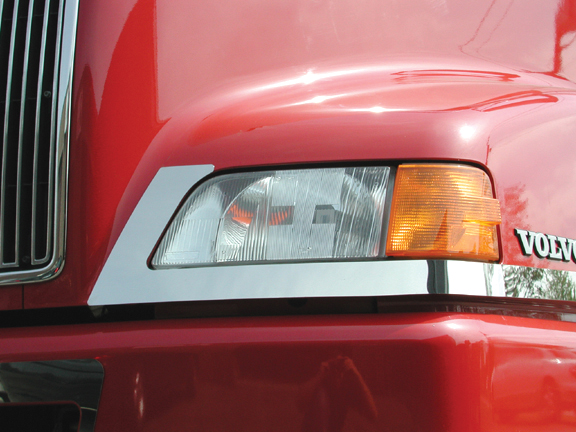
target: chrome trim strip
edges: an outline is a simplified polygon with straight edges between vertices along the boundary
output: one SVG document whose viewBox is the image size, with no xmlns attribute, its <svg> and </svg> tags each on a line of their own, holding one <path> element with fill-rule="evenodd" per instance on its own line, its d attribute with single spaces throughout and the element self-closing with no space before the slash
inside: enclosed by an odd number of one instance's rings
<svg viewBox="0 0 576 432">
<path fill-rule="evenodd" d="M 213 171 L 212 165 L 161 168 L 143 195 L 117 241 L 97 281 L 88 301 L 89 306 L 138 303 L 217 300 L 314 297 L 353 297 L 435 293 L 462 294 L 477 296 L 543 298 L 566 300 L 576 300 L 576 272 L 571 272 L 462 261 L 390 260 L 351 262 L 321 262 L 244 265 L 229 265 L 175 269 L 151 270 L 147 265 L 148 259 L 178 205 L 191 187 Z M 544 282 L 527 286 L 523 281 L 534 280 L 533 273 Z"/>
<path fill-rule="evenodd" d="M 18 18 L 19 0 L 15 0 L 13 9 L 9 56 L 7 74 L 6 95 L 4 119 L 4 131 L 3 142 L 8 143 L 10 112 L 10 102 L 12 90 L 12 81 L 14 62 L 14 48 L 16 36 Z M 18 221 L 16 221 L 15 259 L 13 262 L 4 262 L 4 257 L 2 251 L 0 247 L 0 268 L 5 268 L 16 267 L 19 265 L 18 228 Z M 3 243 L 3 237 L 5 230 L 5 197 L 6 193 L 2 193 L 0 204 L 1 213 L 0 218 L 0 244 Z M 7 151 L 8 147 L 4 144 L 3 148 L 2 169 L 2 187 L 6 189 Z"/>
<path fill-rule="evenodd" d="M 557 300 L 572 301 L 576 301 L 576 273 L 569 271 L 565 271 L 540 268 L 513 266 L 503 266 L 503 281 L 505 288 L 507 297 L 528 298 Z"/>
<path fill-rule="evenodd" d="M 66 223 L 67 196 L 68 186 L 68 161 L 72 82 L 79 0 L 69 0 L 65 2 L 61 39 L 62 45 L 60 56 L 59 73 L 54 76 L 58 81 L 58 90 L 55 131 L 56 146 L 54 158 L 55 162 L 54 173 L 54 207 L 51 214 L 54 219 L 52 234 L 54 241 L 54 249 L 51 260 L 41 269 L 4 273 L 0 274 L 0 285 L 6 285 L 46 281 L 57 276 L 63 267 L 65 255 Z"/>
<path fill-rule="evenodd" d="M 139 202 L 116 243 L 96 283 L 88 302 L 92 306 L 117 304 L 226 299 L 313 297 L 396 295 L 416 293 L 427 293 L 428 266 L 426 261 L 378 261 L 293 263 L 250 265 L 238 265 L 161 270 L 151 270 L 147 265 L 148 258 L 178 205 L 191 187 L 214 170 L 211 165 L 172 167 L 160 169 Z"/>
<path fill-rule="evenodd" d="M 571 301 L 576 301 L 576 272 L 542 268 L 508 265 L 488 264 L 458 261 L 447 261 L 447 273 L 448 293 L 453 294 L 462 294 L 480 296 Z"/>
<path fill-rule="evenodd" d="M 4 403 L 44 403 L 69 401 L 77 403 L 82 412 L 79 430 L 84 431 L 94 431 L 96 417 L 104 376 L 103 366 L 97 360 L 89 359 L 86 360 L 64 360 L 33 362 L 22 362 L 0 363 L 0 388 L 2 396 L 0 400 L 0 407 Z"/>
</svg>

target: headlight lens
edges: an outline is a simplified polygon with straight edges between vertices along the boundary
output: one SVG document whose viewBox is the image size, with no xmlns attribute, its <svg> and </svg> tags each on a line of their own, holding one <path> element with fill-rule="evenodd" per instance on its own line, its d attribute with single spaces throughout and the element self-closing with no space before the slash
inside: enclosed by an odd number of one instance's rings
<svg viewBox="0 0 576 432">
<path fill-rule="evenodd" d="M 170 268 L 200 266 L 221 263 L 249 263 L 281 261 L 348 259 L 372 258 L 381 255 L 381 241 L 386 193 L 390 171 L 388 167 L 338 168 L 309 169 L 230 174 L 216 177 L 205 182 L 192 193 L 181 208 L 161 242 L 151 262 L 153 268 Z"/>
</svg>

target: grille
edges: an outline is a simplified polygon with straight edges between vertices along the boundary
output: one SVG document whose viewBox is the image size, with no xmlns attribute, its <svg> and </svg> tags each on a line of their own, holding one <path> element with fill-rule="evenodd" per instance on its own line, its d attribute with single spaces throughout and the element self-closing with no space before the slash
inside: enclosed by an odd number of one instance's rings
<svg viewBox="0 0 576 432">
<path fill-rule="evenodd" d="M 58 98 L 58 83 L 64 0 L 0 0 L 1 19 L 0 36 L 0 123 L 2 140 L 0 191 L 0 273 L 35 270 L 46 267 L 53 259 L 55 245 L 54 218 L 56 202 L 58 141 L 56 133 Z"/>
</svg>

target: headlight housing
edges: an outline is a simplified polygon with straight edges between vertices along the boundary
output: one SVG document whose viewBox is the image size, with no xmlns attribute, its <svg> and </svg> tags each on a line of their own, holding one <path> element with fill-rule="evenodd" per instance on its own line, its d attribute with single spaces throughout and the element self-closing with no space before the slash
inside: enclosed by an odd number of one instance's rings
<svg viewBox="0 0 576 432">
<path fill-rule="evenodd" d="M 281 170 L 227 174 L 211 178 L 192 191 L 173 219 L 151 260 L 151 268 L 160 269 L 206 266 L 221 264 L 251 264 L 277 262 L 381 259 L 388 257 L 439 259 L 452 258 L 494 262 L 499 260 L 497 225 L 501 222 L 499 203 L 493 196 L 490 178 L 480 168 L 453 164 L 408 164 L 393 168 L 383 166 Z M 393 198 L 387 192 L 396 172 Z"/>
</svg>

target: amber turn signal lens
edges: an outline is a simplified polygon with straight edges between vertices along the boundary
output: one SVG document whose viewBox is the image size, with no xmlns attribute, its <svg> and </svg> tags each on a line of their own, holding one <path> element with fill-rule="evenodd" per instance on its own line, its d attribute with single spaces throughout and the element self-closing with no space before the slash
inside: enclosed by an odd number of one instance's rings
<svg viewBox="0 0 576 432">
<path fill-rule="evenodd" d="M 500 206 L 498 200 L 494 199 L 490 180 L 487 174 L 478 168 L 461 165 L 427 164 L 400 165 L 397 172 L 392 200 L 390 220 L 386 250 L 386 256 L 393 256 L 441 259 L 446 258 L 458 258 L 485 261 L 498 261 L 499 257 L 498 243 L 496 226 L 501 222 Z"/>
</svg>

